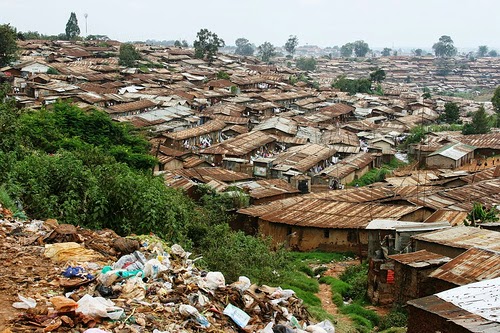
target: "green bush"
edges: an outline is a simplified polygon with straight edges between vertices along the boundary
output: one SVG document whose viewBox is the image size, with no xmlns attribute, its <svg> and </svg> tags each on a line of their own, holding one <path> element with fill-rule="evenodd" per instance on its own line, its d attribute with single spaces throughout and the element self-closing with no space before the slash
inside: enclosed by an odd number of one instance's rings
<svg viewBox="0 0 500 333">
<path fill-rule="evenodd" d="M 324 266 L 320 266 L 320 267 L 315 268 L 313 272 L 313 275 L 311 276 L 315 276 L 320 275 L 320 276 L 328 270 L 328 267 Z"/>
<path fill-rule="evenodd" d="M 379 330 L 383 330 L 395 327 L 405 327 L 407 324 L 408 319 L 408 315 L 406 311 L 404 309 L 400 308 L 394 308 L 386 315 L 381 318 L 379 325 Z"/>
<path fill-rule="evenodd" d="M 314 277 L 315 276 L 315 272 L 313 272 L 313 271 L 308 265 L 304 264 L 299 264 L 298 266 L 298 270 L 304 273 L 310 277 Z"/>
<path fill-rule="evenodd" d="M 341 280 L 331 277 L 321 277 L 319 281 L 320 283 L 324 283 L 330 285 L 331 287 L 332 293 L 337 293 L 341 295 L 342 296 L 348 295 L 349 293 L 352 288 L 349 284 Z"/>
<path fill-rule="evenodd" d="M 355 301 L 364 301 L 366 298 L 367 287 L 368 281 L 368 266 L 365 262 L 364 264 L 350 266 L 341 274 L 339 278 L 343 281 L 350 285 L 351 285 L 351 289 L 345 294 L 342 296 L 350 298 Z"/>
<path fill-rule="evenodd" d="M 293 289 L 296 294 L 296 296 L 303 300 L 305 304 L 312 306 L 321 306 L 321 301 L 315 294 L 308 291 L 305 291 L 293 285 L 281 284 L 280 287 L 284 289 Z"/>
<path fill-rule="evenodd" d="M 373 328 L 371 322 L 367 319 L 359 315 L 355 314 L 349 314 L 349 317 L 353 322 L 355 326 L 358 331 L 363 333 L 366 332 L 370 332 Z"/>
<path fill-rule="evenodd" d="M 338 293 L 333 293 L 332 296 L 332 302 L 339 308 L 343 307 L 344 305 L 344 301 L 342 296 Z"/>
<path fill-rule="evenodd" d="M 344 306 L 340 309 L 340 313 L 347 314 L 355 314 L 360 316 L 369 320 L 373 326 L 377 326 L 379 324 L 380 318 L 378 314 L 372 310 L 367 309 L 357 304 L 352 304 Z"/>
<path fill-rule="evenodd" d="M 283 275 L 280 279 L 280 284 L 286 284 L 297 287 L 305 291 L 315 293 L 319 292 L 319 285 L 318 281 L 307 276 L 306 274 L 299 272 L 288 271 L 283 273 Z"/>
</svg>

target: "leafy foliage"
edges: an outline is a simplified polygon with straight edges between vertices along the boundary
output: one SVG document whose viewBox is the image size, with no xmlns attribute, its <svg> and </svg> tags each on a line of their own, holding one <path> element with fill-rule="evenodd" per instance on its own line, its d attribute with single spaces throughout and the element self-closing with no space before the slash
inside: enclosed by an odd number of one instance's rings
<svg viewBox="0 0 500 333">
<path fill-rule="evenodd" d="M 313 71 L 316 69 L 317 61 L 312 57 L 307 57 L 309 58 L 303 57 L 301 57 L 297 59 L 296 64 L 297 68 L 298 68 L 305 71 Z"/>
<path fill-rule="evenodd" d="M 480 203 L 474 202 L 472 210 L 468 214 L 465 221 L 464 221 L 466 225 L 476 226 L 481 223 L 494 222 L 499 220 L 498 214 L 499 214 L 498 210 L 493 206 L 489 209 L 487 209 Z"/>
<path fill-rule="evenodd" d="M 356 301 L 364 301 L 366 298 L 368 280 L 368 265 L 365 263 L 358 265 L 348 266 L 344 272 L 339 276 L 340 280 L 341 280 L 351 285 L 351 290 L 345 296 L 350 298 Z"/>
<path fill-rule="evenodd" d="M 389 313 L 381 318 L 379 324 L 379 330 L 384 330 L 397 327 L 405 327 L 407 324 L 408 319 L 408 315 L 407 311 L 402 308 L 397 307 L 392 309 Z"/>
<path fill-rule="evenodd" d="M 386 73 L 383 69 L 379 68 L 377 68 L 372 72 L 370 74 L 370 80 L 373 82 L 377 82 L 379 83 L 386 79 Z"/>
<path fill-rule="evenodd" d="M 206 57 L 209 63 L 213 62 L 218 51 L 218 49 L 225 46 L 224 40 L 218 37 L 218 35 L 212 32 L 207 29 L 201 29 L 197 34 L 197 38 L 194 42 L 193 45 L 195 49 L 195 57 L 202 59 Z"/>
<path fill-rule="evenodd" d="M 248 39 L 244 38 L 239 38 L 235 41 L 236 47 L 235 54 L 241 55 L 244 56 L 251 56 L 253 55 L 255 50 L 253 45 L 250 43 Z"/>
<path fill-rule="evenodd" d="M 370 51 L 369 46 L 367 43 L 362 40 L 358 40 L 353 43 L 353 49 L 356 56 L 357 57 L 365 57 L 368 52 Z"/>
<path fill-rule="evenodd" d="M 387 48 L 387 47 L 383 49 L 381 53 L 381 55 L 387 57 L 391 55 L 392 48 L 391 50 L 391 48 Z"/>
<path fill-rule="evenodd" d="M 10 26 L 9 24 L 2 24 L 0 27 L 0 67 L 6 66 L 16 59 L 17 59 L 17 53 L 18 49 L 17 45 L 16 40 L 17 33 L 15 28 Z"/>
<path fill-rule="evenodd" d="M 472 119 L 472 123 L 464 125 L 462 133 L 466 135 L 471 134 L 487 134 L 490 130 L 490 123 L 485 111 L 484 106 L 481 105 L 479 109 L 473 114 Z"/>
<path fill-rule="evenodd" d="M 129 67 L 133 67 L 135 65 L 136 61 L 140 59 L 140 55 L 138 51 L 136 50 L 134 45 L 130 43 L 124 43 L 120 45 L 119 54 L 119 64 L 123 66 Z"/>
<path fill-rule="evenodd" d="M 274 45 L 269 42 L 266 41 L 258 47 L 258 54 L 264 62 L 269 62 L 275 55 L 276 57 L 276 50 L 274 46 Z"/>
<path fill-rule="evenodd" d="M 493 96 L 491 100 L 493 107 L 494 107 L 497 114 L 500 114 L 500 86 L 498 86 L 495 90 Z"/>
<path fill-rule="evenodd" d="M 340 309 L 341 313 L 348 314 L 355 314 L 360 316 L 369 320 L 373 326 L 377 326 L 379 324 L 380 318 L 378 314 L 375 311 L 366 309 L 360 305 L 358 304 L 352 304 L 344 306 Z"/>
<path fill-rule="evenodd" d="M 444 107 L 446 107 L 445 108 L 444 112 L 440 115 L 439 120 L 449 124 L 457 123 L 459 121 L 460 113 L 459 105 L 453 102 L 447 102 Z"/>
<path fill-rule="evenodd" d="M 438 42 L 433 45 L 432 47 L 435 53 L 436 57 L 452 57 L 456 55 L 457 51 L 457 50 L 454 45 L 454 43 L 450 36 L 444 35 L 440 37 Z"/>
<path fill-rule="evenodd" d="M 486 45 L 482 45 L 478 47 L 477 56 L 480 57 L 485 57 L 487 55 L 488 51 L 488 47 Z"/>
<path fill-rule="evenodd" d="M 71 12 L 70 16 L 66 25 L 65 31 L 66 37 L 68 40 L 72 40 L 79 36 L 80 32 L 80 29 L 78 25 L 78 21 L 74 12 Z"/>
<path fill-rule="evenodd" d="M 347 43 L 341 46 L 340 51 L 341 57 L 351 57 L 353 53 L 354 49 L 354 47 L 353 43 Z"/>
<path fill-rule="evenodd" d="M 297 47 L 299 42 L 297 36 L 293 35 L 290 35 L 287 41 L 284 46 L 285 49 L 292 57 L 295 52 L 296 47 Z"/>
<path fill-rule="evenodd" d="M 349 79 L 344 76 L 340 76 L 333 82 L 332 86 L 340 90 L 340 91 L 347 92 L 351 95 L 358 93 L 372 93 L 371 86 L 372 82 L 368 79 L 364 78 L 360 79 Z"/>
</svg>

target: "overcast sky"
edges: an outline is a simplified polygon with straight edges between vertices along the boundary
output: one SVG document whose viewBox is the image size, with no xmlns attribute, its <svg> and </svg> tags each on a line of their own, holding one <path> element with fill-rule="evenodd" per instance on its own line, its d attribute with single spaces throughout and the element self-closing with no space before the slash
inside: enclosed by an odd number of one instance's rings
<svg viewBox="0 0 500 333">
<path fill-rule="evenodd" d="M 22 31 L 32 30 L 47 34 L 58 34 L 64 31 L 66 23 L 72 11 L 76 13 L 81 31 L 81 35 L 85 35 L 85 22 L 84 13 L 88 13 L 88 34 L 102 34 L 121 41 L 128 41 L 152 39 L 162 40 L 185 39 L 191 44 L 200 28 L 206 28 L 216 33 L 230 46 L 239 37 L 245 37 L 257 46 L 267 40 L 280 47 L 284 44 L 289 35 L 298 35 L 300 45 L 339 46 L 351 41 L 363 39 L 372 47 L 419 47 L 429 50 L 442 34 L 451 36 L 458 48 L 475 48 L 479 45 L 486 45 L 500 50 L 500 24 L 498 17 L 500 10 L 500 1 L 495 0 L 259 0 L 83 0 L 78 2 L 69 0 L 0 0 L 0 23 L 8 23 Z"/>
</svg>

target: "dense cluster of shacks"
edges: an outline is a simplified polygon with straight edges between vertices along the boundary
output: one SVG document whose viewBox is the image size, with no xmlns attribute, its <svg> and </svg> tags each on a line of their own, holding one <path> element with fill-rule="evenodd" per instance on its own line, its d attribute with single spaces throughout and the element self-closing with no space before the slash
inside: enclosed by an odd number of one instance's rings
<svg viewBox="0 0 500 333">
<path fill-rule="evenodd" d="M 296 250 L 350 251 L 370 259 L 369 294 L 373 302 L 383 304 L 410 302 L 410 332 L 419 332 L 424 320 L 433 332 L 495 332 L 500 330 L 499 319 L 484 315 L 493 305 L 487 302 L 480 308 L 461 306 L 459 298 L 471 290 L 432 295 L 455 287 L 468 288 L 468 284 L 498 277 L 499 254 L 497 225 L 484 223 L 481 228 L 464 226 L 464 222 L 474 203 L 479 202 L 488 209 L 500 204 L 500 132 L 465 136 L 458 132 L 431 132 L 422 142 L 409 146 L 408 155 L 415 162 L 394 172 L 383 181 L 366 187 L 357 187 L 356 181 L 372 169 L 401 156 L 396 149 L 413 127 L 436 122 L 447 101 L 459 103 L 462 121 L 470 122 L 470 112 L 478 109 L 481 103 L 454 97 L 422 98 L 422 87 L 426 86 L 436 91 L 469 91 L 473 88 L 495 88 L 500 82 L 500 60 L 496 58 L 479 59 L 473 62 L 456 59 L 448 76 L 437 75 L 442 64 L 431 57 L 389 57 L 372 59 L 368 62 L 319 59 L 317 72 L 308 74 L 320 84 L 319 90 L 304 82 L 290 84 L 290 77 L 302 73 L 293 66 L 261 64 L 256 58 L 221 54 L 211 63 L 195 58 L 192 49 L 138 45 L 142 58 L 135 69 L 119 66 L 117 55 L 119 43 L 92 44 L 60 42 L 22 41 L 23 55 L 19 64 L 0 69 L 4 79 L 11 80 L 18 105 L 35 109 L 49 105 L 59 99 L 71 101 L 84 109 L 100 108 L 118 122 L 127 122 L 146 131 L 151 138 L 152 152 L 159 160 L 155 172 L 164 177 L 166 186 L 179 188 L 194 198 L 201 183 L 218 192 L 234 193 L 236 187 L 248 195 L 251 205 L 237 210 L 232 226 L 249 234 L 272 236 L 274 243 Z M 366 77 L 375 65 L 387 71 L 383 96 L 357 94 L 352 96 L 331 88 L 330 83 L 339 75 Z M 497 288 L 490 298 L 499 297 L 499 280 L 490 280 Z M 493 112 L 491 104 L 484 103 L 487 112 Z"/>
</svg>

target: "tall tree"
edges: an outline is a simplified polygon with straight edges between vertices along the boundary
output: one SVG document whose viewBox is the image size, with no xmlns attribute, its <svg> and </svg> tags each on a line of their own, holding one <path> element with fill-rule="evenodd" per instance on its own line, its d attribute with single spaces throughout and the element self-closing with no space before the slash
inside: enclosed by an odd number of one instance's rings
<svg viewBox="0 0 500 333">
<path fill-rule="evenodd" d="M 472 121 L 470 124 L 466 124 L 463 128 L 462 133 L 466 135 L 471 134 L 487 134 L 490 130 L 490 126 L 488 117 L 485 111 L 484 106 L 481 105 L 479 109 L 473 114 Z"/>
<path fill-rule="evenodd" d="M 135 48 L 133 44 L 127 43 L 125 43 L 120 45 L 119 54 L 119 64 L 128 67 L 133 67 L 135 64 L 136 60 L 140 60 L 140 55 L 139 53 Z"/>
<path fill-rule="evenodd" d="M 456 55 L 457 54 L 457 50 L 454 45 L 454 43 L 450 36 L 444 35 L 440 37 L 438 42 L 433 45 L 433 49 L 435 53 L 436 57 L 452 57 Z"/>
<path fill-rule="evenodd" d="M 354 52 L 357 58 L 358 57 L 365 57 L 368 52 L 370 51 L 369 46 L 367 43 L 362 40 L 358 40 L 353 43 L 354 47 Z"/>
<path fill-rule="evenodd" d="M 217 53 L 219 48 L 225 46 L 224 40 L 218 37 L 218 35 L 212 32 L 207 29 L 201 29 L 197 34 L 197 39 L 194 41 L 193 45 L 195 49 L 195 57 L 202 59 L 206 57 L 209 63 L 213 62 Z"/>
<path fill-rule="evenodd" d="M 305 71 L 313 71 L 316 69 L 317 61 L 312 57 L 305 58 L 307 57 L 305 57 L 301 57 L 296 60 L 296 64 L 297 68 L 298 68 Z"/>
<path fill-rule="evenodd" d="M 287 41 L 284 46 L 285 50 L 292 56 L 294 55 L 296 47 L 298 46 L 298 41 L 299 43 L 297 36 L 293 35 L 290 35 Z"/>
<path fill-rule="evenodd" d="M 445 109 L 443 113 L 441 114 L 439 118 L 440 120 L 449 124 L 457 123 L 459 119 L 460 115 L 460 111 L 459 107 L 456 103 L 452 102 L 448 102 L 444 105 Z"/>
<path fill-rule="evenodd" d="M 276 50 L 274 46 L 274 45 L 269 42 L 266 41 L 258 47 L 258 53 L 261 58 L 263 62 L 269 62 L 271 58 L 275 56 L 276 54 Z"/>
<path fill-rule="evenodd" d="M 487 55 L 488 51 L 488 46 L 484 45 L 482 45 L 478 47 L 477 56 L 480 57 L 485 57 Z"/>
<path fill-rule="evenodd" d="M 16 29 L 12 27 L 8 24 L 0 25 L 0 67 L 2 67 L 9 64 L 9 63 L 17 58 L 17 52 L 18 48 L 16 42 Z"/>
<path fill-rule="evenodd" d="M 386 56 L 384 57 L 390 56 L 391 52 L 391 48 L 387 48 L 387 47 L 383 49 L 381 53 L 382 56 Z"/>
<path fill-rule="evenodd" d="M 351 57 L 354 49 L 354 47 L 353 43 L 347 43 L 343 45 L 342 45 L 340 49 L 340 53 L 341 57 Z"/>
<path fill-rule="evenodd" d="M 413 52 L 415 56 L 419 57 L 422 56 L 423 52 L 423 50 L 419 48 L 412 51 Z"/>
<path fill-rule="evenodd" d="M 70 16 L 66 25 L 65 31 L 66 37 L 68 40 L 72 40 L 76 38 L 80 33 L 80 29 L 78 25 L 78 21 L 74 12 L 71 12 Z"/>
<path fill-rule="evenodd" d="M 248 39 L 244 38 L 239 38 L 235 41 L 236 47 L 235 54 L 241 55 L 244 56 L 252 56 L 255 50 L 251 43 L 250 43 Z"/>
<path fill-rule="evenodd" d="M 498 56 L 498 52 L 495 50 L 491 50 L 488 52 L 488 56 L 491 57 L 496 57 Z"/>
<path fill-rule="evenodd" d="M 500 86 L 498 86 L 495 90 L 494 94 L 491 100 L 492 103 L 498 116 L 500 116 Z"/>
</svg>

